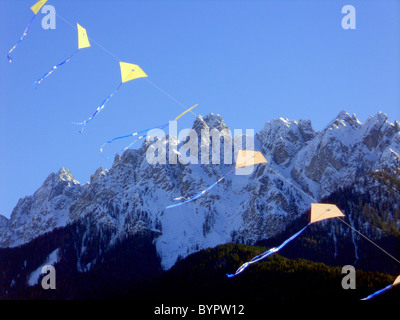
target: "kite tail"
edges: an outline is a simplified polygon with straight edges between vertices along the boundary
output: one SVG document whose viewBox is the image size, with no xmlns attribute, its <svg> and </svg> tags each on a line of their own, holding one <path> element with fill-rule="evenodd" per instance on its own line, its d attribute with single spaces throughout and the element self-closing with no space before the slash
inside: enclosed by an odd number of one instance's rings
<svg viewBox="0 0 400 320">
<path fill-rule="evenodd" d="M 256 256 L 249 261 L 245 263 L 240 267 L 239 267 L 235 273 L 236 274 L 226 274 L 229 278 L 233 277 L 244 271 L 249 265 L 257 262 L 264 259 L 269 256 L 277 252 L 284 247 L 284 246 L 297 237 L 311 224 L 309 223 L 302 229 L 292 236 L 286 240 L 279 246 L 275 248 L 272 248 L 259 255 Z"/>
<path fill-rule="evenodd" d="M 167 124 L 165 124 L 146 129 L 133 133 L 117 137 L 105 142 L 100 148 L 100 152 L 103 152 L 103 149 L 105 145 L 113 143 L 114 141 L 122 139 L 132 137 L 137 136 L 139 137 L 132 142 L 126 147 L 122 150 L 124 151 L 126 150 L 136 142 L 141 139 L 147 136 L 147 134 L 150 130 L 157 129 L 162 129 L 170 125 L 169 124 L 168 122 Z M 142 135 L 139 134 L 145 133 L 147 133 L 146 134 Z"/>
<path fill-rule="evenodd" d="M 36 16 L 36 14 L 35 14 L 30 21 L 23 34 L 19 40 L 9 51 L 7 55 L 7 58 L 10 63 L 12 62 L 12 59 L 10 55 L 13 50 L 22 42 L 23 38 L 27 35 L 28 31 L 30 28 L 34 19 Z"/>
<path fill-rule="evenodd" d="M 379 290 L 365 298 L 361 299 L 362 300 L 371 300 L 380 295 L 388 291 L 393 288 L 393 285 L 392 284 L 384 288 Z"/>
<path fill-rule="evenodd" d="M 235 167 L 234 167 L 224 176 L 204 190 L 198 193 L 192 197 L 186 198 L 187 200 L 173 205 L 167 206 L 166 209 L 167 209 L 179 206 L 189 202 L 193 201 L 197 199 L 207 192 L 213 188 L 219 183 L 227 177 L 225 176 L 227 176 L 235 170 Z M 182 197 L 181 197 L 177 198 L 174 199 L 177 200 L 182 199 Z"/>
<path fill-rule="evenodd" d="M 101 104 L 96 110 L 93 115 L 86 120 L 82 122 L 74 122 L 74 124 L 81 125 L 83 126 L 81 130 L 78 132 L 83 133 L 84 130 L 87 124 L 88 123 L 104 108 L 106 104 L 119 89 L 123 83 L 122 81 L 118 86 L 107 98 L 103 100 Z"/>
<path fill-rule="evenodd" d="M 59 67 L 68 62 L 78 51 L 78 48 L 72 55 L 65 60 L 53 67 L 52 68 L 49 72 L 46 73 L 40 78 L 35 81 L 34 84 L 38 85 L 39 84 L 46 78 L 51 74 Z"/>
</svg>

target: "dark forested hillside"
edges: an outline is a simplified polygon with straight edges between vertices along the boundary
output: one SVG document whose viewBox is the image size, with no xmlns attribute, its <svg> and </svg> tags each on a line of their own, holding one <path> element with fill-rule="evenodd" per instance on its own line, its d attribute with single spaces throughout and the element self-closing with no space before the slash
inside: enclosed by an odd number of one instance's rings
<svg viewBox="0 0 400 320">
<path fill-rule="evenodd" d="M 113 298 L 124 297 L 125 288 L 132 288 L 137 282 L 159 274 L 161 270 L 160 261 L 153 244 L 153 236 L 151 232 L 141 233 L 122 240 L 109 248 L 104 245 L 107 241 L 107 233 L 99 233 L 94 226 L 91 230 L 86 224 L 76 223 L 63 228 L 57 229 L 41 236 L 29 243 L 20 247 L 0 249 L 0 264 L 1 268 L 0 285 L 0 297 L 8 299 L 97 299 L 109 296 L 110 291 Z M 49 254 L 57 248 L 59 249 L 59 261 L 54 265 L 56 270 L 56 290 L 43 290 L 39 280 L 36 286 L 28 286 L 28 280 L 31 273 L 43 264 Z M 82 267 L 93 264 L 92 268 Z"/>
<path fill-rule="evenodd" d="M 393 282 L 394 277 L 387 274 L 357 271 L 356 281 L 357 285 L 356 290 L 344 290 L 341 285 L 343 275 L 340 267 L 331 267 L 320 263 L 316 263 L 302 259 L 288 259 L 278 255 L 273 256 L 260 263 L 250 266 L 244 273 L 232 278 L 226 277 L 226 272 L 234 272 L 239 265 L 266 249 L 265 247 L 255 247 L 242 245 L 228 244 L 198 252 L 177 263 L 173 268 L 157 277 L 139 291 L 132 291 L 130 297 L 136 299 L 158 299 L 162 301 L 176 300 L 199 301 L 264 301 L 266 305 L 274 302 L 316 300 L 320 301 L 333 300 L 346 302 L 356 301 L 368 295 L 377 289 L 382 288 Z M 383 299 L 389 301 L 400 297 L 400 290 L 394 290 Z"/>
<path fill-rule="evenodd" d="M 143 231 L 109 244 L 113 236 L 112 231 L 101 229 L 84 219 L 40 236 L 20 247 L 0 249 L 0 298 L 5 299 L 127 299 L 141 301 L 196 300 L 255 301 L 285 301 L 311 299 L 332 299 L 346 301 L 356 301 L 392 283 L 396 275 L 400 274 L 400 264 L 353 230 L 357 230 L 396 257 L 400 251 L 399 229 L 396 224 L 399 214 L 399 178 L 381 170 L 359 179 L 356 184 L 333 192 L 324 202 L 336 204 L 345 214 L 344 221 L 355 229 L 335 219 L 315 223 L 299 237 L 294 240 L 276 255 L 249 267 L 244 273 L 231 279 L 227 278 L 226 273 L 234 273 L 240 265 L 269 248 L 278 245 L 308 223 L 309 213 L 305 213 L 286 228 L 284 232 L 255 246 L 231 243 L 200 251 L 180 260 L 169 271 L 163 271 L 154 241 L 159 233 L 150 231 Z M 33 285 L 28 285 L 28 281 L 56 249 L 58 258 L 55 264 L 57 289 L 53 290 L 42 290 L 40 279 Z M 343 265 L 352 265 L 357 269 L 356 290 L 344 290 L 340 283 L 344 276 L 341 272 Z M 400 298 L 399 287 L 377 299 L 384 301 Z"/>
<path fill-rule="evenodd" d="M 263 247 L 229 244 L 195 253 L 180 261 L 169 271 L 161 272 L 160 263 L 150 240 L 152 235 L 143 235 L 118 244 L 105 255 L 96 267 L 86 272 L 77 272 L 75 255 L 69 250 L 72 239 L 60 231 L 47 235 L 49 239 L 65 246 L 65 257 L 55 265 L 57 272 L 57 290 L 43 290 L 39 284 L 33 287 L 26 286 L 23 280 L 30 272 L 2 273 L 2 288 L 9 281 L 8 276 L 21 279 L 8 293 L 2 295 L 3 299 L 125 299 L 140 301 L 243 301 L 297 301 L 311 298 L 315 300 L 331 299 L 345 301 L 355 301 L 393 282 L 394 277 L 388 274 L 357 271 L 356 278 L 357 290 L 344 290 L 341 285 L 343 275 L 340 267 L 333 267 L 301 259 L 289 259 L 276 255 L 248 268 L 243 274 L 230 279 L 225 274 L 233 272 L 244 262 L 267 248 Z M 25 260 L 31 261 L 26 253 L 33 248 L 28 246 L 14 249 Z M 387 301 L 399 298 L 400 291 L 394 290 L 381 298 Z M 1 251 L 1 259 L 8 259 L 10 252 Z M 45 245 L 45 236 L 35 243 Z M 19 265 L 15 259 L 14 268 Z"/>
</svg>

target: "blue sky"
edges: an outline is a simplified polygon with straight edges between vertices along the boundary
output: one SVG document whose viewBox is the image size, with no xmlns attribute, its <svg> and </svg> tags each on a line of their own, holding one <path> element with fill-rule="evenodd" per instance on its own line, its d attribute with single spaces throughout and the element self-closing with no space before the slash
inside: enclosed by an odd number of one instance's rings
<svg viewBox="0 0 400 320">
<path fill-rule="evenodd" d="M 29 8 L 36 0 L 0 0 L 0 51 L 4 56 L 0 63 L 0 213 L 8 217 L 20 197 L 33 194 L 50 173 L 66 166 L 80 183 L 86 183 L 97 167 L 109 168 L 113 160 L 100 155 L 99 148 L 102 143 L 114 137 L 167 122 L 183 111 L 183 107 L 142 79 L 125 83 L 104 109 L 88 126 L 83 134 L 71 122 L 85 120 L 91 115 L 103 99 L 120 84 L 119 60 L 137 64 L 148 74 L 151 81 L 188 107 L 198 103 L 196 114 L 220 113 L 230 128 L 260 130 L 267 121 L 281 116 L 291 119 L 311 119 L 315 129 L 320 130 L 342 110 L 355 113 L 362 122 L 370 115 L 384 111 L 391 121 L 400 120 L 400 1 L 280 0 L 271 1 L 241 0 L 199 1 L 168 0 L 162 1 L 49 0 L 47 4 L 54 6 L 58 15 L 55 31 L 41 28 L 42 13 L 38 14 L 27 36 L 12 54 L 14 60 L 11 65 L 6 58 L 7 52 L 18 40 L 33 14 Z M 66 59 L 77 47 L 77 31 L 60 17 L 74 25 L 78 23 L 87 29 L 88 36 L 95 41 L 90 48 L 81 50 L 65 65 L 48 77 L 35 89 L 31 84 L 54 65 Z M 356 10 L 356 30 L 344 30 L 341 25 L 343 5 L 352 4 Z M 190 127 L 194 119 L 193 114 L 187 114 L 178 123 L 178 129 Z M 127 146 L 123 142 L 118 148 Z M 110 149 L 109 156 L 116 150 Z"/>
</svg>

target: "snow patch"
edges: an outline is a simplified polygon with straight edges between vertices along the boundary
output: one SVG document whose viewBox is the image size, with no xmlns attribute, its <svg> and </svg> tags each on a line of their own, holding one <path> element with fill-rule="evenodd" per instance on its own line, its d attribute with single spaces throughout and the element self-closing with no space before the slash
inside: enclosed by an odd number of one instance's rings
<svg viewBox="0 0 400 320">
<path fill-rule="evenodd" d="M 30 274 L 28 280 L 28 285 L 31 286 L 37 285 L 39 280 L 41 273 L 42 275 L 42 268 L 46 265 L 52 265 L 56 264 L 59 260 L 59 249 L 57 249 L 50 253 L 50 255 L 46 258 L 45 262 Z"/>
</svg>

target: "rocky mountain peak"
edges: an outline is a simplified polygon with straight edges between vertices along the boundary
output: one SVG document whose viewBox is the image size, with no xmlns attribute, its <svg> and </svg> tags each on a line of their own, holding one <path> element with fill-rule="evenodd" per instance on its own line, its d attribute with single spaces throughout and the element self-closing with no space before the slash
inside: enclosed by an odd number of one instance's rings
<svg viewBox="0 0 400 320">
<path fill-rule="evenodd" d="M 201 135 L 201 130 L 204 129 L 208 129 L 210 130 L 215 128 L 221 131 L 224 129 L 228 129 L 222 117 L 218 114 L 216 114 L 210 113 L 203 117 L 201 115 L 197 116 L 197 117 L 194 122 L 192 128 L 196 131 L 199 136 Z"/>
<path fill-rule="evenodd" d="M 355 114 L 351 116 L 348 112 L 343 110 L 337 116 L 334 120 L 329 123 L 326 129 L 326 130 L 339 129 L 345 127 L 349 127 L 356 130 L 360 128 L 361 127 L 361 123 L 357 118 Z"/>
<path fill-rule="evenodd" d="M 7 227 L 2 233 L 0 228 L 0 246 L 15 246 L 29 241 L 35 237 L 41 234 L 66 224 L 69 218 L 69 209 L 72 203 L 76 201 L 83 190 L 78 181 L 76 181 L 69 170 L 65 168 L 61 168 L 58 172 L 51 173 L 45 180 L 41 187 L 32 196 L 27 196 L 19 200 L 16 206 L 13 210 Z"/>
<path fill-rule="evenodd" d="M 95 172 L 95 173 L 91 175 L 90 179 L 90 183 L 91 183 L 95 182 L 98 178 L 104 176 L 107 172 L 109 170 L 103 170 L 102 166 L 101 168 L 100 166 Z"/>
<path fill-rule="evenodd" d="M 78 181 L 75 180 L 73 176 L 69 170 L 63 167 L 57 172 L 54 172 L 50 174 L 49 175 L 45 180 L 41 187 L 36 191 L 38 197 L 42 190 L 45 193 L 50 189 L 62 189 L 65 187 L 75 186 L 80 185 Z"/>
<path fill-rule="evenodd" d="M 369 116 L 367 120 L 365 121 L 365 125 L 370 125 L 374 123 L 375 124 L 379 124 L 381 125 L 387 122 L 388 122 L 388 116 L 384 113 L 380 111 L 376 115 L 372 116 Z"/>
<path fill-rule="evenodd" d="M 399 133 L 400 130 L 397 126 L 396 122 L 393 124 L 388 121 L 388 116 L 380 111 L 379 113 L 374 116 L 370 116 L 365 122 L 363 128 L 362 137 L 362 141 L 365 146 L 371 151 L 375 149 L 380 149 L 381 152 L 391 144 L 393 139 L 398 144 L 400 138 Z"/>
<path fill-rule="evenodd" d="M 299 150 L 304 146 L 306 142 L 314 138 L 316 133 L 312 127 L 311 121 L 307 120 L 299 120 L 301 121 L 290 120 L 281 117 L 281 118 L 270 121 L 265 124 L 264 127 L 257 136 L 266 153 L 271 152 L 274 160 L 277 164 L 281 164 L 285 163 L 285 166 L 288 166 L 290 161 Z"/>
<path fill-rule="evenodd" d="M 281 118 L 267 122 L 264 127 L 256 136 L 255 146 L 267 159 L 268 163 L 257 166 L 250 176 L 231 175 L 198 199 L 183 206 L 165 209 L 170 205 L 197 194 L 212 185 L 232 169 L 232 164 L 218 165 L 149 164 L 146 160 L 146 149 L 153 143 L 167 144 L 172 142 L 181 146 L 184 142 L 168 136 L 155 140 L 145 139 L 140 149 L 129 149 L 116 156 L 111 170 L 100 168 L 92 175 L 90 184 L 83 187 L 75 180 L 69 170 L 62 168 L 56 173 L 51 174 L 34 194 L 20 200 L 15 208 L 9 221 L 2 219 L 0 223 L 0 247 L 13 246 L 27 242 L 42 233 L 81 219 L 101 230 L 106 228 L 110 243 L 141 230 L 159 230 L 155 243 L 164 267 L 170 268 L 179 256 L 183 257 L 198 250 L 233 241 L 250 243 L 276 235 L 308 208 L 310 201 L 300 189 L 317 199 L 327 196 L 337 189 L 354 183 L 355 178 L 386 167 L 400 168 L 400 125 L 388 123 L 386 115 L 380 113 L 361 124 L 356 117 L 343 111 L 325 129 L 319 132 L 314 130 L 310 120 L 292 120 Z M 219 114 L 209 114 L 204 117 L 198 116 L 192 125 L 200 137 L 201 130 L 215 128 L 221 131 L 227 126 Z M 288 185 L 280 176 L 293 183 Z"/>
<path fill-rule="evenodd" d="M 70 170 L 67 169 L 63 167 L 57 173 L 59 180 L 64 181 L 70 181 L 74 183 L 75 184 L 79 184 L 79 182 L 75 180 Z"/>
</svg>

